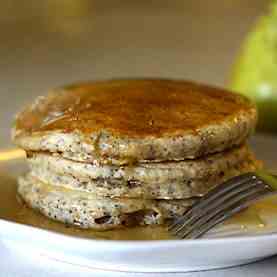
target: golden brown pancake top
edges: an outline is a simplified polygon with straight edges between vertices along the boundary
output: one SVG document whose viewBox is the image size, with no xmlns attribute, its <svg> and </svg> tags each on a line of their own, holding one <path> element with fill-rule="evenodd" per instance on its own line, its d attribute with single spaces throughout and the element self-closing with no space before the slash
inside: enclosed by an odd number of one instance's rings
<svg viewBox="0 0 277 277">
<path fill-rule="evenodd" d="M 139 79 L 137 80 L 115 80 L 99 82 L 88 82 L 57 89 L 46 97 L 41 98 L 34 104 L 23 111 L 18 117 L 16 123 L 16 128 L 29 133 L 44 131 L 52 131 L 61 130 L 65 132 L 80 131 L 85 134 L 106 130 L 114 135 L 134 137 L 146 137 L 150 136 L 157 137 L 182 134 L 187 131 L 194 132 L 207 125 L 223 121 L 228 117 L 235 117 L 238 112 L 247 112 L 255 108 L 248 100 L 240 96 L 221 89 L 186 81 L 159 79 Z"/>
</svg>

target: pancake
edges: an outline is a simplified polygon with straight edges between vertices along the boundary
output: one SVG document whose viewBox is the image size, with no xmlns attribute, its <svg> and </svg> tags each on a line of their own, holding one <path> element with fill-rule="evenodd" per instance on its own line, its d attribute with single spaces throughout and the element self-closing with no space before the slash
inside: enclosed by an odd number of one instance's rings
<svg viewBox="0 0 277 277">
<path fill-rule="evenodd" d="M 193 159 L 211 153 L 219 152 L 240 144 L 245 141 L 256 125 L 257 116 L 255 107 L 249 101 L 243 97 L 221 89 L 185 81 L 154 79 L 139 80 L 118 80 L 98 82 L 92 82 L 56 89 L 47 96 L 39 98 L 17 116 L 13 133 L 13 140 L 19 146 L 30 151 L 46 151 L 59 154 L 69 159 L 97 164 L 131 164 L 145 162 L 175 161 L 187 159 Z"/>
<path fill-rule="evenodd" d="M 191 206 L 194 200 L 190 199 L 184 200 L 152 200 L 132 199 L 116 198 L 118 199 L 104 198 L 95 198 L 95 196 L 88 193 L 48 185 L 37 180 L 29 176 L 19 178 L 18 193 L 29 206 L 37 210 L 49 218 L 82 228 L 89 228 L 102 230 L 141 225 L 146 225 L 161 224 L 165 221 L 182 214 Z"/>
<path fill-rule="evenodd" d="M 26 151 L 30 169 L 28 174 L 19 178 L 18 193 L 26 204 L 52 219 L 82 228 L 90 228 L 102 230 L 141 225 L 162 224 L 171 219 L 182 215 L 194 201 L 215 186 L 234 176 L 260 168 L 260 164 L 246 145 L 246 140 L 255 128 L 257 117 L 255 106 L 242 96 L 217 88 L 186 81 L 159 79 L 138 79 L 136 80 L 117 80 L 81 83 L 56 89 L 44 97 L 40 97 L 18 114 L 12 134 L 14 142 Z"/>
<path fill-rule="evenodd" d="M 201 195 L 207 192 L 217 184 L 221 183 L 227 179 L 242 173 L 256 170 L 259 166 L 253 155 L 245 145 L 244 146 L 221 153 L 213 154 L 197 160 L 192 160 L 177 162 L 154 163 L 140 164 L 133 166 L 120 166 L 122 167 L 107 165 L 97 166 L 90 164 L 70 161 L 65 159 L 60 156 L 55 156 L 43 153 L 35 153 L 29 154 L 28 161 L 30 165 L 31 175 L 44 182 L 50 183 L 51 185 L 60 186 L 87 192 L 103 197 L 121 197 L 151 199 L 182 199 Z"/>
</svg>

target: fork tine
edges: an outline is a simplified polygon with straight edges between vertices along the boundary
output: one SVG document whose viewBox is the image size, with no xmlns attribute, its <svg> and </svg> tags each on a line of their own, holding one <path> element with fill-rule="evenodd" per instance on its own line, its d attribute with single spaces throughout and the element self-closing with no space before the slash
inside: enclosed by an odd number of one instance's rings
<svg viewBox="0 0 277 277">
<path fill-rule="evenodd" d="M 173 230 L 176 225 L 179 225 L 179 222 L 183 220 L 181 219 L 185 216 L 188 217 L 196 210 L 204 208 L 204 206 L 208 205 L 209 203 L 213 201 L 217 198 L 231 190 L 235 189 L 235 188 L 243 185 L 244 184 L 249 182 L 249 180 L 252 180 L 258 178 L 252 173 L 247 173 L 242 175 L 233 178 L 217 186 L 201 198 L 201 202 L 200 203 L 196 202 L 191 208 L 187 210 L 183 217 L 175 221 L 170 225 L 169 230 Z"/>
<path fill-rule="evenodd" d="M 185 238 L 191 239 L 195 239 L 200 237 L 211 229 L 215 226 L 221 223 L 235 214 L 245 209 L 255 202 L 260 200 L 270 195 L 275 195 L 277 194 L 276 190 L 275 192 L 271 191 L 268 191 L 263 194 L 258 193 L 249 198 L 244 202 L 241 205 L 237 206 L 237 205 L 227 211 L 222 211 L 218 216 L 214 218 L 205 225 L 200 229 L 196 230 L 188 236 Z M 186 237 L 181 237 L 184 238 Z"/>
<path fill-rule="evenodd" d="M 257 179 L 253 182 L 249 183 L 245 183 L 244 186 L 239 187 L 223 195 L 217 199 L 213 202 L 205 206 L 203 206 L 201 210 L 195 210 L 195 212 L 190 214 L 190 218 L 185 215 L 181 218 L 183 221 L 173 228 L 171 230 L 177 233 L 180 229 L 187 228 L 185 227 L 194 224 L 200 218 L 216 209 L 224 204 L 228 204 L 228 200 L 232 201 L 235 197 L 239 197 L 243 196 L 243 193 L 248 193 L 252 188 L 252 190 L 256 188 L 256 186 L 261 182 Z"/>
<path fill-rule="evenodd" d="M 206 214 L 207 213 L 204 213 L 200 216 L 191 224 L 190 225 L 185 222 L 176 232 L 175 230 L 176 235 L 179 235 L 179 233 L 182 233 L 182 236 L 185 236 L 197 229 L 210 220 L 222 211 L 223 211 L 227 209 L 249 197 L 254 194 L 261 193 L 268 191 L 267 187 L 261 186 L 253 186 L 255 187 L 251 187 L 247 190 L 245 190 L 242 194 L 241 192 L 232 197 L 224 202 L 223 205 L 219 205 L 215 207 Z"/>
<path fill-rule="evenodd" d="M 183 237 L 185 237 L 191 233 L 199 229 L 223 211 L 223 212 L 229 209 L 235 205 L 237 205 L 243 201 L 246 200 L 253 195 L 258 194 L 256 193 L 261 194 L 267 191 L 264 187 L 254 187 L 247 191 L 230 199 L 230 200 L 226 202 L 222 205 L 217 207 L 212 211 L 206 215 L 205 214 L 201 217 L 198 218 L 195 222 L 188 226 L 189 225 L 184 225 L 184 227 L 179 229 L 178 232 L 174 232 L 179 236 L 179 234 Z"/>
<path fill-rule="evenodd" d="M 179 228 L 184 228 L 186 224 L 187 225 L 193 223 L 197 218 L 202 216 L 202 215 L 207 213 L 211 210 L 215 208 L 226 201 L 230 198 L 234 196 L 259 184 L 259 183 L 264 184 L 260 179 L 257 178 L 253 180 L 255 181 L 248 180 L 241 184 L 237 187 L 235 187 L 231 190 L 228 191 L 223 194 L 222 193 L 218 194 L 216 198 L 212 199 L 214 201 L 208 201 L 209 199 L 202 201 L 205 201 L 205 205 L 201 202 L 195 204 L 194 209 L 187 212 L 180 218 L 177 221 L 174 225 L 175 226 L 170 226 L 170 231 L 174 231 L 177 232 Z M 214 196 L 213 193 L 212 196 Z"/>
</svg>

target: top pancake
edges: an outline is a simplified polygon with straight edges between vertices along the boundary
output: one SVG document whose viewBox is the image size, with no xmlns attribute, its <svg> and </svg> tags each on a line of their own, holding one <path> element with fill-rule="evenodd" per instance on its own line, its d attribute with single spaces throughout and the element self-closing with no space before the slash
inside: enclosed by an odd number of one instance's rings
<svg viewBox="0 0 277 277">
<path fill-rule="evenodd" d="M 155 79 L 117 80 L 98 82 L 89 82 L 57 89 L 45 97 L 41 97 L 18 115 L 13 135 L 15 143 L 28 150 L 58 152 L 68 158 L 79 161 L 125 163 L 149 161 L 180 160 L 199 157 L 206 154 L 220 151 L 238 144 L 245 140 L 256 124 L 256 109 L 248 100 L 243 97 L 221 89 L 185 81 Z"/>
</svg>

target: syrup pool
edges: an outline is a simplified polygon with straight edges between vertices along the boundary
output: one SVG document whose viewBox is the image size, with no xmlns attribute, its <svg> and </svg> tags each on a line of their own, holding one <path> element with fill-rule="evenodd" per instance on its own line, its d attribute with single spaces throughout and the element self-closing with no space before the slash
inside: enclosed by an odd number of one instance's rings
<svg viewBox="0 0 277 277">
<path fill-rule="evenodd" d="M 1 155 L 0 164 L 0 219 L 2 219 L 33 226 L 69 235 L 94 239 L 125 240 L 157 240 L 174 239 L 167 231 L 165 227 L 141 227 L 100 232 L 96 231 L 79 229 L 75 227 L 70 227 L 58 222 L 49 219 L 24 205 L 17 196 L 16 192 L 17 176 L 27 170 L 23 157 L 24 153 L 19 150 L 8 152 L 5 155 Z M 233 217 L 224 223 L 218 226 L 206 235 L 209 237 L 219 237 L 267 233 L 277 232 L 277 197 L 273 196 L 256 203 L 249 208 Z"/>
</svg>

